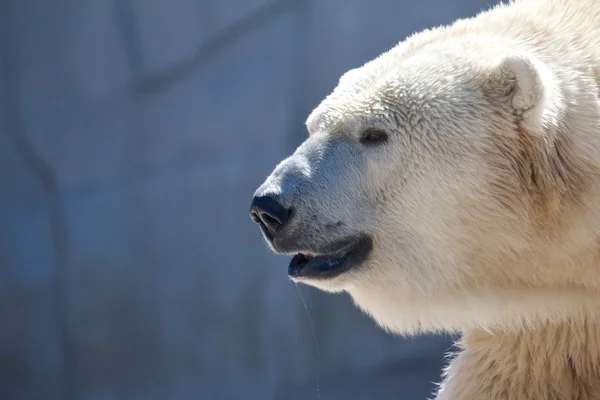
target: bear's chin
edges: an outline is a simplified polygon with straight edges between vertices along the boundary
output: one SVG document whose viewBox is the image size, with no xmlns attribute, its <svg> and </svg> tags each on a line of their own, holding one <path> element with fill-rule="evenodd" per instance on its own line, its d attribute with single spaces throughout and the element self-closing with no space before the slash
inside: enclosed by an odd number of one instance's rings
<svg viewBox="0 0 600 400">
<path fill-rule="evenodd" d="M 292 281 L 297 284 L 299 283 L 307 285 L 324 292 L 331 293 L 340 293 L 348 291 L 349 283 L 347 277 L 351 274 L 342 274 L 336 278 L 326 279 L 313 279 L 301 278 L 289 276 Z"/>
</svg>

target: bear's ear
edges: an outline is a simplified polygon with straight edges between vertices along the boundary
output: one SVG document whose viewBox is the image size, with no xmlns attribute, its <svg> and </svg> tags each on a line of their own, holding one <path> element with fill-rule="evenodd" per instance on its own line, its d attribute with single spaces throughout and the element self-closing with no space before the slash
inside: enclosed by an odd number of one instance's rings
<svg viewBox="0 0 600 400">
<path fill-rule="evenodd" d="M 533 130 L 537 131 L 541 126 L 544 111 L 548 109 L 550 105 L 548 100 L 551 96 L 554 89 L 554 80 L 551 71 L 532 55 L 519 53 L 505 54 L 497 64 L 492 66 L 488 71 L 484 85 L 484 89 L 487 94 L 499 101 L 507 101 L 515 114 Z"/>
</svg>

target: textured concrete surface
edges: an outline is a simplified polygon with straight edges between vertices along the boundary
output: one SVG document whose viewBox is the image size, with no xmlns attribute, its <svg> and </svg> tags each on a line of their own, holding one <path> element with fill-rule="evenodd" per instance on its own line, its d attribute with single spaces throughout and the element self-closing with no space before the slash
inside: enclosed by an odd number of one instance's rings
<svg viewBox="0 0 600 400">
<path fill-rule="evenodd" d="M 206 399 L 314 399 L 317 369 L 321 399 L 423 398 L 438 378 L 442 354 L 451 341 L 435 337 L 404 340 L 385 333 L 354 307 L 348 297 L 327 295 L 300 287 L 313 323 L 319 351 L 298 289 L 286 279 L 286 259 L 271 255 L 246 213 L 252 192 L 278 161 L 295 148 L 305 135 L 303 120 L 314 105 L 334 87 L 343 71 L 364 63 L 414 31 L 473 14 L 485 6 L 485 0 L 366 1 L 247 0 L 5 0 L 0 3 L 0 341 L 0 400 Z"/>
</svg>

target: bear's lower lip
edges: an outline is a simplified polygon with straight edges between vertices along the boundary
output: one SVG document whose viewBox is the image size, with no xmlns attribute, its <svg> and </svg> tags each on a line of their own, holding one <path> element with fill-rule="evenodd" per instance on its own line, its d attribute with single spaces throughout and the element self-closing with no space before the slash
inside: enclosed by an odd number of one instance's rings
<svg viewBox="0 0 600 400">
<path fill-rule="evenodd" d="M 307 253 L 299 253 L 294 256 L 290 262 L 288 269 L 288 275 L 293 278 L 324 279 L 329 279 L 338 276 L 347 271 L 351 268 L 359 266 L 368 256 L 372 247 L 372 239 L 368 236 L 364 235 L 359 237 L 352 241 L 350 245 L 335 253 L 327 255 L 322 255 L 308 256 Z"/>
<path fill-rule="evenodd" d="M 348 262 L 349 255 L 345 255 L 338 257 L 322 256 L 318 256 L 310 258 L 306 258 L 302 253 L 299 253 L 293 257 L 288 268 L 288 274 L 293 277 L 315 277 L 324 278 L 336 276 L 343 272 Z"/>
</svg>

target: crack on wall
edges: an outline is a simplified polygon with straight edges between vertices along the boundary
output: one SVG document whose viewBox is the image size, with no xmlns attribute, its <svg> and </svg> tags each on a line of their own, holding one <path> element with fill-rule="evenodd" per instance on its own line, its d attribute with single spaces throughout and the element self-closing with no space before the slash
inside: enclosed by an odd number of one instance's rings
<svg viewBox="0 0 600 400">
<path fill-rule="evenodd" d="M 11 146 L 19 158 L 38 180 L 42 187 L 50 216 L 51 237 L 54 254 L 54 294 L 53 305 L 56 319 L 57 335 L 62 353 L 62 360 L 64 373 L 62 377 L 61 394 L 60 399 L 71 400 L 76 399 L 75 372 L 75 359 L 74 346 L 68 320 L 67 266 L 68 256 L 68 246 L 65 219 L 59 187 L 57 178 L 49 162 L 40 155 L 26 133 L 19 117 L 19 94 L 18 90 L 19 74 L 17 63 L 17 50 L 15 46 L 15 29 L 11 3 L 7 1 L 3 3 L 0 13 L 1 29 L 0 40 L 1 94 L 5 112 L 6 132 Z"/>
<path fill-rule="evenodd" d="M 219 54 L 242 38 L 261 28 L 278 17 L 308 3 L 308 0 L 274 0 L 244 15 L 238 20 L 206 40 L 190 57 L 158 73 L 142 78 L 134 84 L 133 90 L 136 95 L 146 95 L 159 92 L 170 86 L 192 72 L 199 70 Z"/>
<path fill-rule="evenodd" d="M 140 40 L 135 28 L 135 12 L 130 0 L 113 0 L 113 5 L 115 9 L 115 17 L 117 21 L 117 26 L 122 39 L 123 39 L 123 44 L 133 80 L 137 80 L 142 73 L 143 67 L 143 58 L 141 52 Z"/>
</svg>

